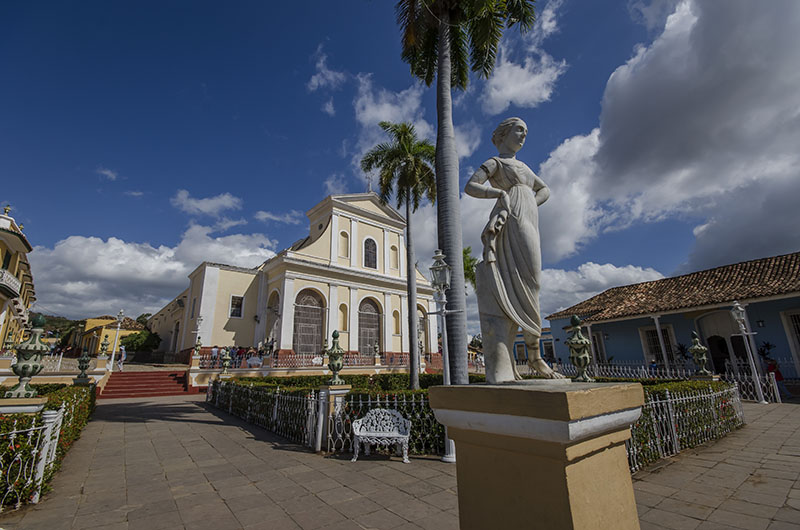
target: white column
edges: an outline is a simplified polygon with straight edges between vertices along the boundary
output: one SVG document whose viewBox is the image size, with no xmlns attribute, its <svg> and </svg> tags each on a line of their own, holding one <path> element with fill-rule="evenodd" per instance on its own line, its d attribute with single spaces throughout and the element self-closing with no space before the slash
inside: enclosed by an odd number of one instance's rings
<svg viewBox="0 0 800 530">
<path fill-rule="evenodd" d="M 358 233 L 358 225 L 356 219 L 351 219 L 350 242 L 350 266 L 353 268 L 360 268 L 360 262 L 358 256 L 360 253 L 358 252 L 359 248 Z"/>
<path fill-rule="evenodd" d="M 438 318 L 434 317 L 428 316 L 429 335 L 429 343 L 428 347 L 430 352 L 438 352 L 438 330 L 437 326 Z M 435 312 L 436 310 L 435 302 L 432 299 L 428 301 L 428 313 Z"/>
<path fill-rule="evenodd" d="M 404 235 L 401 233 L 398 240 L 399 263 L 400 275 L 401 278 L 407 278 L 407 267 L 406 263 L 407 261 L 406 248 L 404 240 Z"/>
<path fill-rule="evenodd" d="M 329 302 L 328 313 L 328 324 L 326 332 L 326 337 L 330 347 L 332 339 L 331 335 L 334 330 L 338 330 L 338 308 L 339 304 L 338 299 L 338 285 L 331 283 L 329 286 L 329 293 L 328 298 Z"/>
<path fill-rule="evenodd" d="M 668 367 L 667 353 L 660 323 L 660 317 L 656 315 L 651 316 L 655 323 L 657 334 L 662 355 L 662 360 L 665 367 Z"/>
<path fill-rule="evenodd" d="M 351 286 L 350 291 L 349 324 L 349 338 L 348 347 L 350 351 L 357 351 L 359 347 L 358 342 L 358 288 L 352 288 Z"/>
<path fill-rule="evenodd" d="M 383 351 L 392 351 L 392 341 L 394 330 L 394 323 L 392 301 L 392 297 L 389 293 L 384 293 L 384 324 Z"/>
<path fill-rule="evenodd" d="M 383 265 L 381 269 L 383 273 L 388 275 L 390 272 L 390 248 L 389 231 L 383 228 L 383 250 L 384 248 L 383 257 Z"/>
<path fill-rule="evenodd" d="M 408 310 L 408 297 L 404 295 L 401 295 L 401 325 L 402 341 L 401 351 L 410 353 L 409 333 Z"/>
<path fill-rule="evenodd" d="M 752 330 L 746 308 L 748 304 L 742 304 L 745 313 L 745 319 L 744 321 L 746 330 L 748 334 L 747 339 L 750 344 L 751 350 L 753 354 L 753 358 L 755 362 L 756 369 L 760 375 L 764 375 L 763 370 L 762 364 L 757 354 L 758 350 L 755 343 L 754 334 L 751 334 Z"/>
<path fill-rule="evenodd" d="M 330 258 L 331 264 L 336 264 L 338 261 L 338 253 L 339 233 L 338 222 L 339 218 L 338 214 L 334 213 L 331 218 L 331 231 L 330 254 Z"/>
<path fill-rule="evenodd" d="M 284 277 L 283 286 L 281 294 L 280 336 L 278 339 L 279 349 L 288 350 L 292 348 L 293 344 L 293 329 L 294 307 L 295 294 L 294 289 L 294 279 Z"/>
</svg>

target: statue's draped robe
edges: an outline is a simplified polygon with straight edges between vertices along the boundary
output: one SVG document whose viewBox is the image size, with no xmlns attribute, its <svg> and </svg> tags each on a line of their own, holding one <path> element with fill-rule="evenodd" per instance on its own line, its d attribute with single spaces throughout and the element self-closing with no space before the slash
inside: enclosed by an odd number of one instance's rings
<svg viewBox="0 0 800 530">
<path fill-rule="evenodd" d="M 489 178 L 491 185 L 508 193 L 510 210 L 506 210 L 499 198 L 482 235 L 484 246 L 484 260 L 490 270 L 490 288 L 495 299 L 507 317 L 518 324 L 525 333 L 538 338 L 541 334 L 541 318 L 539 304 L 539 294 L 541 275 L 541 254 L 538 224 L 538 207 L 533 189 L 535 174 L 525 164 L 517 160 L 494 157 L 498 168 Z"/>
</svg>

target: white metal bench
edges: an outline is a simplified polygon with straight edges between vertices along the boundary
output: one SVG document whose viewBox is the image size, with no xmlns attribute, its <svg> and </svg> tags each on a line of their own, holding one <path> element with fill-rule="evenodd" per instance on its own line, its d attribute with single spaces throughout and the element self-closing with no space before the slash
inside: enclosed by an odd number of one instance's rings
<svg viewBox="0 0 800 530">
<path fill-rule="evenodd" d="M 360 445 L 364 444 L 365 454 L 369 457 L 371 444 L 386 446 L 396 445 L 399 456 L 402 450 L 403 463 L 409 463 L 408 454 L 409 437 L 411 422 L 395 410 L 387 409 L 371 409 L 363 418 L 353 421 L 352 427 L 353 431 L 353 445 L 354 455 L 351 461 L 355 462 L 358 458 Z"/>
</svg>

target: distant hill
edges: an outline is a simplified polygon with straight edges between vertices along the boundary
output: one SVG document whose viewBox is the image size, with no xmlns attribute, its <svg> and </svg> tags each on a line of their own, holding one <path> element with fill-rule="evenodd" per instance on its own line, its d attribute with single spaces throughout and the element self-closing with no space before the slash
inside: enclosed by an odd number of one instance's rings
<svg viewBox="0 0 800 530">
<path fill-rule="evenodd" d="M 77 326 L 82 328 L 85 323 L 85 320 L 71 320 L 61 316 L 57 316 L 47 315 L 39 313 L 31 312 L 31 317 L 41 314 L 45 319 L 45 325 L 44 327 L 45 333 L 50 332 L 53 334 L 49 336 L 61 336 L 71 329 Z"/>
</svg>

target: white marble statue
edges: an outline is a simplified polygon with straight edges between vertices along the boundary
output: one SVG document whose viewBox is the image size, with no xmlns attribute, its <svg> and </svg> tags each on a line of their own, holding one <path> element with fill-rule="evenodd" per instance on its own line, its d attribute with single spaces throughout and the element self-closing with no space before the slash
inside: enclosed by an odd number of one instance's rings
<svg viewBox="0 0 800 530">
<path fill-rule="evenodd" d="M 522 330 L 529 354 L 528 364 L 539 373 L 552 378 L 564 378 L 546 364 L 540 354 L 541 317 L 539 303 L 539 295 L 541 276 L 541 255 L 538 222 L 538 207 L 550 197 L 549 188 L 526 164 L 516 159 L 515 155 L 523 146 L 527 133 L 527 125 L 520 118 L 510 118 L 503 121 L 493 133 L 492 140 L 500 154 L 484 162 L 470 179 L 465 188 L 466 194 L 478 198 L 497 199 L 489 220 L 482 233 L 483 261 L 476 266 L 476 281 L 487 382 L 496 383 L 522 379 L 516 368 L 513 347 L 518 329 Z"/>
</svg>

